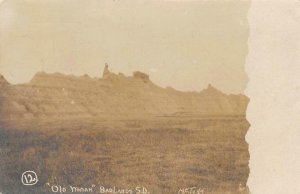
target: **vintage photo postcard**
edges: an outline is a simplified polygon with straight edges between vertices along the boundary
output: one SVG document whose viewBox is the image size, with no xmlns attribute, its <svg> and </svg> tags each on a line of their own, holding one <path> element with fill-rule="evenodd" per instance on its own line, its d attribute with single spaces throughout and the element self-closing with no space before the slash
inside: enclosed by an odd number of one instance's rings
<svg viewBox="0 0 300 194">
<path fill-rule="evenodd" d="M 250 172 L 249 162 L 250 154 L 246 136 L 251 123 L 247 119 L 247 107 L 252 98 L 245 93 L 249 78 L 246 72 L 246 64 L 249 47 L 248 41 L 250 32 L 248 14 L 251 4 L 250 0 L 207 1 L 203 0 L 192 1 L 162 0 L 133 1 L 113 0 L 0 0 L 0 194 L 100 193 L 111 194 L 249 194 L 251 189 L 247 185 Z M 251 88 L 247 91 L 251 94 Z"/>
</svg>

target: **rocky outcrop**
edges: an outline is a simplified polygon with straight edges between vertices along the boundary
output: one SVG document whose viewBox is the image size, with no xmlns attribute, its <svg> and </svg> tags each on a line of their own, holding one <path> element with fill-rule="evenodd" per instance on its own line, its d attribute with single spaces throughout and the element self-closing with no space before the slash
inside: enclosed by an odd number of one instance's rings
<svg viewBox="0 0 300 194">
<path fill-rule="evenodd" d="M 132 76 L 127 76 L 110 72 L 106 64 L 102 78 L 92 78 L 86 75 L 82 76 L 65 75 L 58 73 L 49 74 L 42 72 L 37 73 L 29 83 L 16 85 L 12 85 L 6 82 L 4 78 L 0 76 L 0 85 L 5 85 L 5 87 L 0 87 L 0 97 L 1 101 L 0 112 L 0 121 L 5 122 L 25 120 L 30 121 L 35 119 L 53 121 L 57 119 L 64 119 L 68 120 L 89 118 L 106 117 L 128 117 L 126 118 L 157 116 L 178 116 L 195 117 L 244 115 L 248 102 L 248 98 L 243 95 L 227 95 L 210 85 L 201 92 L 183 92 L 170 88 L 165 89 L 158 86 L 152 82 L 147 74 L 138 71 L 134 72 Z"/>
<path fill-rule="evenodd" d="M 9 85 L 9 84 L 4 77 L 5 76 L 0 75 L 0 87 Z"/>
<path fill-rule="evenodd" d="M 133 74 L 133 77 L 137 79 L 141 79 L 142 81 L 146 83 L 150 81 L 149 77 L 150 76 L 144 73 L 139 71 L 135 71 Z"/>
</svg>

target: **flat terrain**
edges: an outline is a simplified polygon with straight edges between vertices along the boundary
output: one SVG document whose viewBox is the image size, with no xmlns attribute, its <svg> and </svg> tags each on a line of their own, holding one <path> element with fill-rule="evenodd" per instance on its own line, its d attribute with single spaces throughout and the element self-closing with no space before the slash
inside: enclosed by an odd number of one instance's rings
<svg viewBox="0 0 300 194">
<path fill-rule="evenodd" d="M 102 185 L 107 188 L 115 186 L 120 189 L 133 189 L 138 186 L 144 186 L 150 193 L 159 194 L 167 194 L 178 193 L 180 188 L 195 187 L 204 189 L 204 193 L 244 193 L 248 191 L 239 191 L 239 184 L 245 186 L 249 172 L 248 163 L 249 157 L 248 146 L 244 138 L 249 126 L 245 118 L 235 117 L 226 118 L 166 118 L 127 120 L 106 120 L 78 122 L 59 122 L 55 124 L 47 124 L 33 123 L 31 128 L 29 124 L 21 129 L 2 128 L 0 132 L 0 173 L 0 192 L 13 194 L 18 193 L 52 193 L 51 185 L 86 187 Z M 34 170 L 38 176 L 39 182 L 33 186 L 23 186 L 21 182 L 21 174 L 27 170 Z M 92 193 L 100 193 L 99 190 L 94 189 Z"/>
</svg>

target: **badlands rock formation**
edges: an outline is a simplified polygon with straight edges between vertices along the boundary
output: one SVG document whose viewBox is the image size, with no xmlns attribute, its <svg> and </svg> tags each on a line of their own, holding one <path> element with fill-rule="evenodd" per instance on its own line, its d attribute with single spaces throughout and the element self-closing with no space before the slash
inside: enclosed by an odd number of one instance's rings
<svg viewBox="0 0 300 194">
<path fill-rule="evenodd" d="M 243 95 L 226 95 L 210 85 L 205 89 L 200 92 L 183 92 L 170 88 L 163 88 L 156 85 L 150 80 L 148 75 L 139 71 L 134 72 L 132 76 L 126 76 L 121 73 L 117 74 L 110 72 L 106 64 L 102 78 L 92 78 L 87 75 L 81 76 L 65 75 L 58 73 L 49 74 L 42 72 L 37 73 L 30 82 L 25 84 L 11 85 L 5 80 L 3 76 L 0 76 L 0 122 L 28 121 L 45 119 L 53 121 L 57 119 L 68 119 L 66 120 L 102 117 L 125 117 L 129 118 L 159 116 L 201 117 L 218 116 L 227 116 L 244 115 L 248 102 L 248 98 Z"/>
</svg>

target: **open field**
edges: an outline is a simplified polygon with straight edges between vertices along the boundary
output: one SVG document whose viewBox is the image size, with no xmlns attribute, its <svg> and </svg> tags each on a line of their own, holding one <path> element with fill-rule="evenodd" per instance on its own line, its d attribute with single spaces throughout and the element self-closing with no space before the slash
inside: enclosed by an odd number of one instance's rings
<svg viewBox="0 0 300 194">
<path fill-rule="evenodd" d="M 0 169 L 0 191 L 5 194 L 24 193 L 52 193 L 50 185 L 86 187 L 102 185 L 107 188 L 115 186 L 120 189 L 130 189 L 141 185 L 153 194 L 167 194 L 178 193 L 180 188 L 196 187 L 204 189 L 204 193 L 244 193 L 248 191 L 239 191 L 239 184 L 245 186 L 249 172 L 248 163 L 249 157 L 248 146 L 244 138 L 249 126 L 245 118 L 235 117 L 229 118 L 207 118 L 203 119 L 187 118 L 161 118 L 142 120 L 105 120 L 96 122 L 92 121 L 83 123 L 63 122 L 54 124 L 34 124 L 33 128 L 25 127 L 21 129 L 2 128 L 0 132 Z M 35 186 L 23 186 L 20 180 L 22 172 L 28 170 L 33 170 L 37 173 L 39 180 Z M 95 187 L 92 193 L 100 193 Z"/>
</svg>

